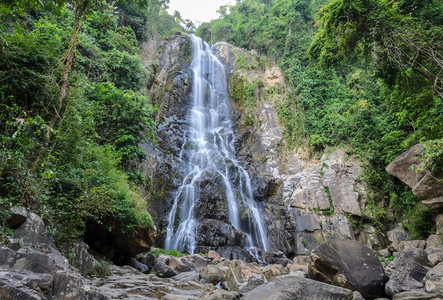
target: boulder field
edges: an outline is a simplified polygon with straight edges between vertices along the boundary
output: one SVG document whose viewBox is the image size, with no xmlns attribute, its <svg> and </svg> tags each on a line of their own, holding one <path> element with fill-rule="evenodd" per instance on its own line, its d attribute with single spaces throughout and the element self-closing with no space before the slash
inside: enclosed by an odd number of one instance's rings
<svg viewBox="0 0 443 300">
<path fill-rule="evenodd" d="M 137 254 L 120 266 L 115 265 L 105 257 L 89 250 L 88 244 L 80 242 L 70 249 L 69 259 L 65 257 L 53 243 L 42 220 L 36 215 L 22 209 L 15 212 L 10 222 L 17 228 L 12 236 L 3 236 L 0 248 L 0 300 L 85 299 L 97 300 L 108 299 L 163 299 L 167 300 L 196 299 L 274 299 L 278 300 L 295 299 L 443 299 L 443 243 L 436 234 L 425 241 L 411 241 L 401 240 L 400 227 L 389 235 L 399 244 L 376 252 L 357 241 L 345 240 L 336 240 L 324 243 L 315 248 L 309 256 L 296 256 L 291 260 L 275 254 L 262 255 L 277 263 L 250 263 L 243 260 L 223 258 L 215 251 L 178 257 L 147 252 Z"/>
</svg>

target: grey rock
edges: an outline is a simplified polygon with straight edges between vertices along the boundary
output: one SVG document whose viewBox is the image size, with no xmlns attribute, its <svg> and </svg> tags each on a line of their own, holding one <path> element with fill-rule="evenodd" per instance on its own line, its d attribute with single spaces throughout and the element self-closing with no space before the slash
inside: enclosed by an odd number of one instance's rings
<svg viewBox="0 0 443 300">
<path fill-rule="evenodd" d="M 219 300 L 223 299 L 230 300 L 239 300 L 241 296 L 241 294 L 235 291 L 227 291 L 223 289 L 213 289 L 215 290 L 210 290 L 202 294 L 199 299 L 206 300 Z"/>
<path fill-rule="evenodd" d="M 221 247 L 217 248 L 217 252 L 219 253 L 221 257 L 231 260 L 243 260 L 247 262 L 256 262 L 256 258 L 252 256 L 250 252 L 245 249 L 244 247 L 234 246 L 227 246 L 225 247 Z"/>
<path fill-rule="evenodd" d="M 205 280 L 205 282 L 211 283 L 215 285 L 216 285 L 221 282 L 224 281 L 229 269 L 229 267 L 224 266 L 212 265 L 208 265 L 201 271 L 200 272 L 200 278 Z"/>
<path fill-rule="evenodd" d="M 8 272 L 4 272 L 0 268 L 0 299 L 9 300 L 7 299 L 16 300 L 38 300 L 47 299 L 42 297 L 42 296 L 39 292 L 20 283 L 20 277 L 13 278 L 15 277 Z"/>
<path fill-rule="evenodd" d="M 6 223 L 10 229 L 16 229 L 20 227 L 26 220 L 28 216 L 28 213 L 25 207 L 14 207 L 10 209 L 11 216 L 9 218 Z"/>
<path fill-rule="evenodd" d="M 309 276 L 313 279 L 360 292 L 366 298 L 371 298 L 382 297 L 385 295 L 384 290 L 384 285 L 387 281 L 387 277 L 379 260 L 373 250 L 355 241 L 349 240 L 335 240 L 320 245 L 311 252 L 311 262 L 309 266 Z"/>
<path fill-rule="evenodd" d="M 424 167 L 424 162 L 422 159 L 422 154 L 423 148 L 421 144 L 417 144 L 399 156 L 386 167 L 387 172 L 403 181 L 412 188 L 412 192 L 426 205 L 433 210 L 438 210 L 443 208 L 443 181 L 439 180 L 443 178 L 443 173 L 440 169 L 436 173 L 430 174 Z M 414 165 L 413 169 L 410 168 Z"/>
<path fill-rule="evenodd" d="M 164 278 L 170 278 L 177 275 L 177 274 L 173 269 L 168 266 L 163 262 L 162 261 L 158 261 L 154 266 L 153 269 L 159 277 Z"/>
<path fill-rule="evenodd" d="M 389 280 L 386 284 L 386 293 L 391 297 L 397 293 L 419 289 L 424 287 L 423 283 L 423 279 L 428 271 L 433 265 L 427 258 L 426 252 L 422 250 L 414 248 L 410 248 L 399 254 L 387 267 L 386 271 L 389 276 Z"/>
<path fill-rule="evenodd" d="M 196 269 L 192 267 L 191 268 L 190 263 L 185 263 L 185 260 L 182 260 L 182 258 L 179 258 L 171 257 L 169 260 L 168 264 L 174 271 L 178 273 L 187 272 L 194 270 Z"/>
<path fill-rule="evenodd" d="M 129 262 L 129 265 L 144 274 L 148 274 L 149 272 L 149 268 L 144 264 L 134 258 L 131 258 Z"/>
<path fill-rule="evenodd" d="M 285 256 L 283 252 L 279 251 L 268 251 L 270 252 L 265 252 L 262 257 L 263 260 L 268 264 L 279 264 L 285 266 L 293 262 Z"/>
<path fill-rule="evenodd" d="M 443 213 L 439 212 L 437 212 L 436 220 L 436 224 L 437 230 L 436 234 L 441 235 L 443 234 Z"/>
<path fill-rule="evenodd" d="M 53 276 L 46 273 L 38 274 L 31 271 L 23 270 L 12 270 L 5 268 L 0 267 L 0 285 L 8 286 L 8 288 L 0 288 L 0 290 L 6 291 L 7 289 L 9 294 L 13 291 L 19 291 L 21 290 L 24 294 L 29 293 L 34 297 L 38 296 L 42 296 L 49 293 L 51 291 L 53 283 Z M 13 299 L 22 299 L 20 298 L 14 298 L 14 296 L 9 296 Z M 27 289 L 34 290 L 31 292 Z M 5 298 L 7 296 L 3 295 Z"/>
<path fill-rule="evenodd" d="M 44 299 L 48 296 L 66 300 L 73 299 L 80 299 L 86 292 L 84 288 L 86 281 L 78 272 L 67 263 L 67 259 L 62 256 L 59 251 L 48 246 L 44 252 L 28 247 L 21 247 L 19 251 L 14 251 L 5 247 L 0 248 L 0 256 L 1 260 L 0 272 L 2 276 L 0 276 L 0 295 L 11 296 L 7 299 L 40 299 Z M 40 244 L 39 247 L 44 249 L 44 245 Z M 31 293 L 29 289 L 36 291 Z"/>
<path fill-rule="evenodd" d="M 36 245 L 37 246 L 41 244 L 49 245 L 54 247 L 53 239 L 49 237 L 47 233 L 46 227 L 44 223 L 39 216 L 29 211 L 26 220 L 15 232 L 14 237 L 18 239 L 22 242 L 26 244 Z"/>
<path fill-rule="evenodd" d="M 241 298 L 245 300 L 311 300 L 313 299 L 320 300 L 341 299 L 346 300 L 360 299 L 351 290 L 304 278 L 293 276 L 285 276 L 287 277 L 277 278 L 265 284 L 263 284 L 248 292 Z"/>
<path fill-rule="evenodd" d="M 391 243 L 392 252 L 397 251 L 399 251 L 400 245 L 401 242 L 405 241 L 408 237 L 408 235 L 404 229 L 403 231 L 402 224 L 398 223 L 394 229 L 390 231 L 388 231 L 388 238 Z"/>
<path fill-rule="evenodd" d="M 413 240 L 409 241 L 404 241 L 400 243 L 399 248 L 398 250 L 401 252 L 408 249 L 413 248 L 424 250 L 426 246 L 426 242 L 423 240 Z"/>
<path fill-rule="evenodd" d="M 384 246 L 385 242 L 378 231 L 372 226 L 367 224 L 362 227 L 363 228 L 356 229 L 354 233 L 355 233 L 357 240 L 358 241 L 363 244 L 375 250 L 379 250 L 380 249 Z"/>
<path fill-rule="evenodd" d="M 443 294 L 443 262 L 441 263 L 440 263 L 430 270 L 427 273 L 423 280 L 424 285 L 425 287 L 425 291 L 429 293 L 438 293 Z"/>
<path fill-rule="evenodd" d="M 211 219 L 205 219 L 198 223 L 197 232 L 197 243 L 200 247 L 203 246 L 215 247 L 217 249 L 221 247 L 236 246 L 243 248 L 245 244 L 245 233 L 242 232 L 233 227 L 232 225 L 219 220 Z"/>
<path fill-rule="evenodd" d="M 144 255 L 140 258 L 140 262 L 144 264 L 150 268 L 153 268 L 154 266 L 157 262 L 157 258 L 153 253 L 149 253 L 145 255 Z"/>
<path fill-rule="evenodd" d="M 429 236 L 426 242 L 426 247 L 425 251 L 428 255 L 428 259 L 432 262 L 433 265 L 437 265 L 438 263 L 443 262 L 443 244 L 441 238 L 437 235 L 432 235 L 430 236 Z"/>
<path fill-rule="evenodd" d="M 418 291 L 410 291 L 398 293 L 393 296 L 392 300 L 439 300 L 443 299 L 443 294 L 430 294 L 426 292 L 421 290 L 416 290 Z"/>
<path fill-rule="evenodd" d="M 199 272 L 203 269 L 208 265 L 208 261 L 203 257 L 201 255 L 195 254 L 191 254 L 193 255 L 190 255 L 180 258 L 180 261 L 186 265 L 187 265 L 197 272 Z"/>
<path fill-rule="evenodd" d="M 61 250 L 65 253 L 69 253 L 71 256 L 70 260 L 70 264 L 78 269 L 81 275 L 85 277 L 94 267 L 94 266 L 98 264 L 97 260 L 89 253 L 89 246 L 85 243 L 81 241 L 77 241 L 69 246 L 67 245 Z"/>
<path fill-rule="evenodd" d="M 388 249 L 382 249 L 378 251 L 377 250 L 377 255 L 379 256 L 388 257 L 392 255 L 392 252 Z"/>
<path fill-rule="evenodd" d="M 265 278 L 267 279 L 278 276 L 288 275 L 290 272 L 290 268 L 279 264 L 271 264 L 261 267 L 260 268 L 260 269 Z M 294 272 L 294 275 L 299 276 L 307 277 L 307 271 L 305 274 L 302 270 L 298 270 Z"/>
<path fill-rule="evenodd" d="M 196 271 L 192 271 L 188 272 L 183 272 L 172 277 L 171 278 L 172 280 L 177 281 L 199 281 L 200 277 L 199 273 Z"/>
<path fill-rule="evenodd" d="M 228 287 L 230 291 L 237 291 L 241 293 L 245 293 L 264 283 L 265 279 L 259 268 L 251 264 L 239 260 L 235 260 L 230 263 L 228 271 L 225 278 Z"/>
</svg>

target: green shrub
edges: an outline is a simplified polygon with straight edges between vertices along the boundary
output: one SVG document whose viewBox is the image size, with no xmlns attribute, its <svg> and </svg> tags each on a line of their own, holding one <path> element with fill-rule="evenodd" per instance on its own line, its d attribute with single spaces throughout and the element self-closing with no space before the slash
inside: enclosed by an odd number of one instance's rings
<svg viewBox="0 0 443 300">
<path fill-rule="evenodd" d="M 170 256 L 179 257 L 187 256 L 189 254 L 182 253 L 177 250 L 173 249 L 171 250 L 167 250 L 160 248 L 154 248 L 152 249 L 151 249 L 150 253 L 152 253 L 158 257 L 160 255 L 166 255 Z"/>
</svg>

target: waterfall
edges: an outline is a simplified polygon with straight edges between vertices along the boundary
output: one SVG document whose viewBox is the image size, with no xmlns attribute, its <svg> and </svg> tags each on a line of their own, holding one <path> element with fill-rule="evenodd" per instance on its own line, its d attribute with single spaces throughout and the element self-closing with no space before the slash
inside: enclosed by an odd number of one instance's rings
<svg viewBox="0 0 443 300">
<path fill-rule="evenodd" d="M 226 73 L 223 65 L 213 53 L 211 47 L 198 37 L 191 35 L 193 47 L 193 56 L 191 64 L 192 74 L 192 107 L 188 113 L 189 123 L 189 129 L 184 132 L 184 141 L 179 155 L 183 180 L 181 185 L 175 193 L 173 205 L 169 213 L 165 245 L 165 249 L 175 249 L 185 252 L 193 253 L 196 246 L 196 234 L 198 223 L 198 212 L 196 212 L 196 205 L 200 199 L 201 191 L 200 183 L 207 174 L 216 174 L 225 193 L 228 218 L 232 226 L 246 234 L 246 244 L 248 248 L 257 247 L 267 251 L 268 247 L 265 230 L 259 209 L 253 197 L 253 191 L 250 176 L 236 159 L 234 145 L 235 138 L 229 97 L 227 87 Z M 246 214 L 247 224 L 241 220 L 241 213 Z"/>
</svg>

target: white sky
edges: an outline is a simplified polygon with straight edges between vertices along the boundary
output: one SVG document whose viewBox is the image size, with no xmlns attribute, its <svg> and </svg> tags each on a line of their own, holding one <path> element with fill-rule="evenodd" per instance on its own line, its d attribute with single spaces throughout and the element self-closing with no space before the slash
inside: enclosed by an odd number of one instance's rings
<svg viewBox="0 0 443 300">
<path fill-rule="evenodd" d="M 170 0 L 168 12 L 172 15 L 175 10 L 179 11 L 183 19 L 189 19 L 197 25 L 203 22 L 207 22 L 220 16 L 216 12 L 222 5 L 231 4 L 235 4 L 235 0 Z"/>
</svg>

